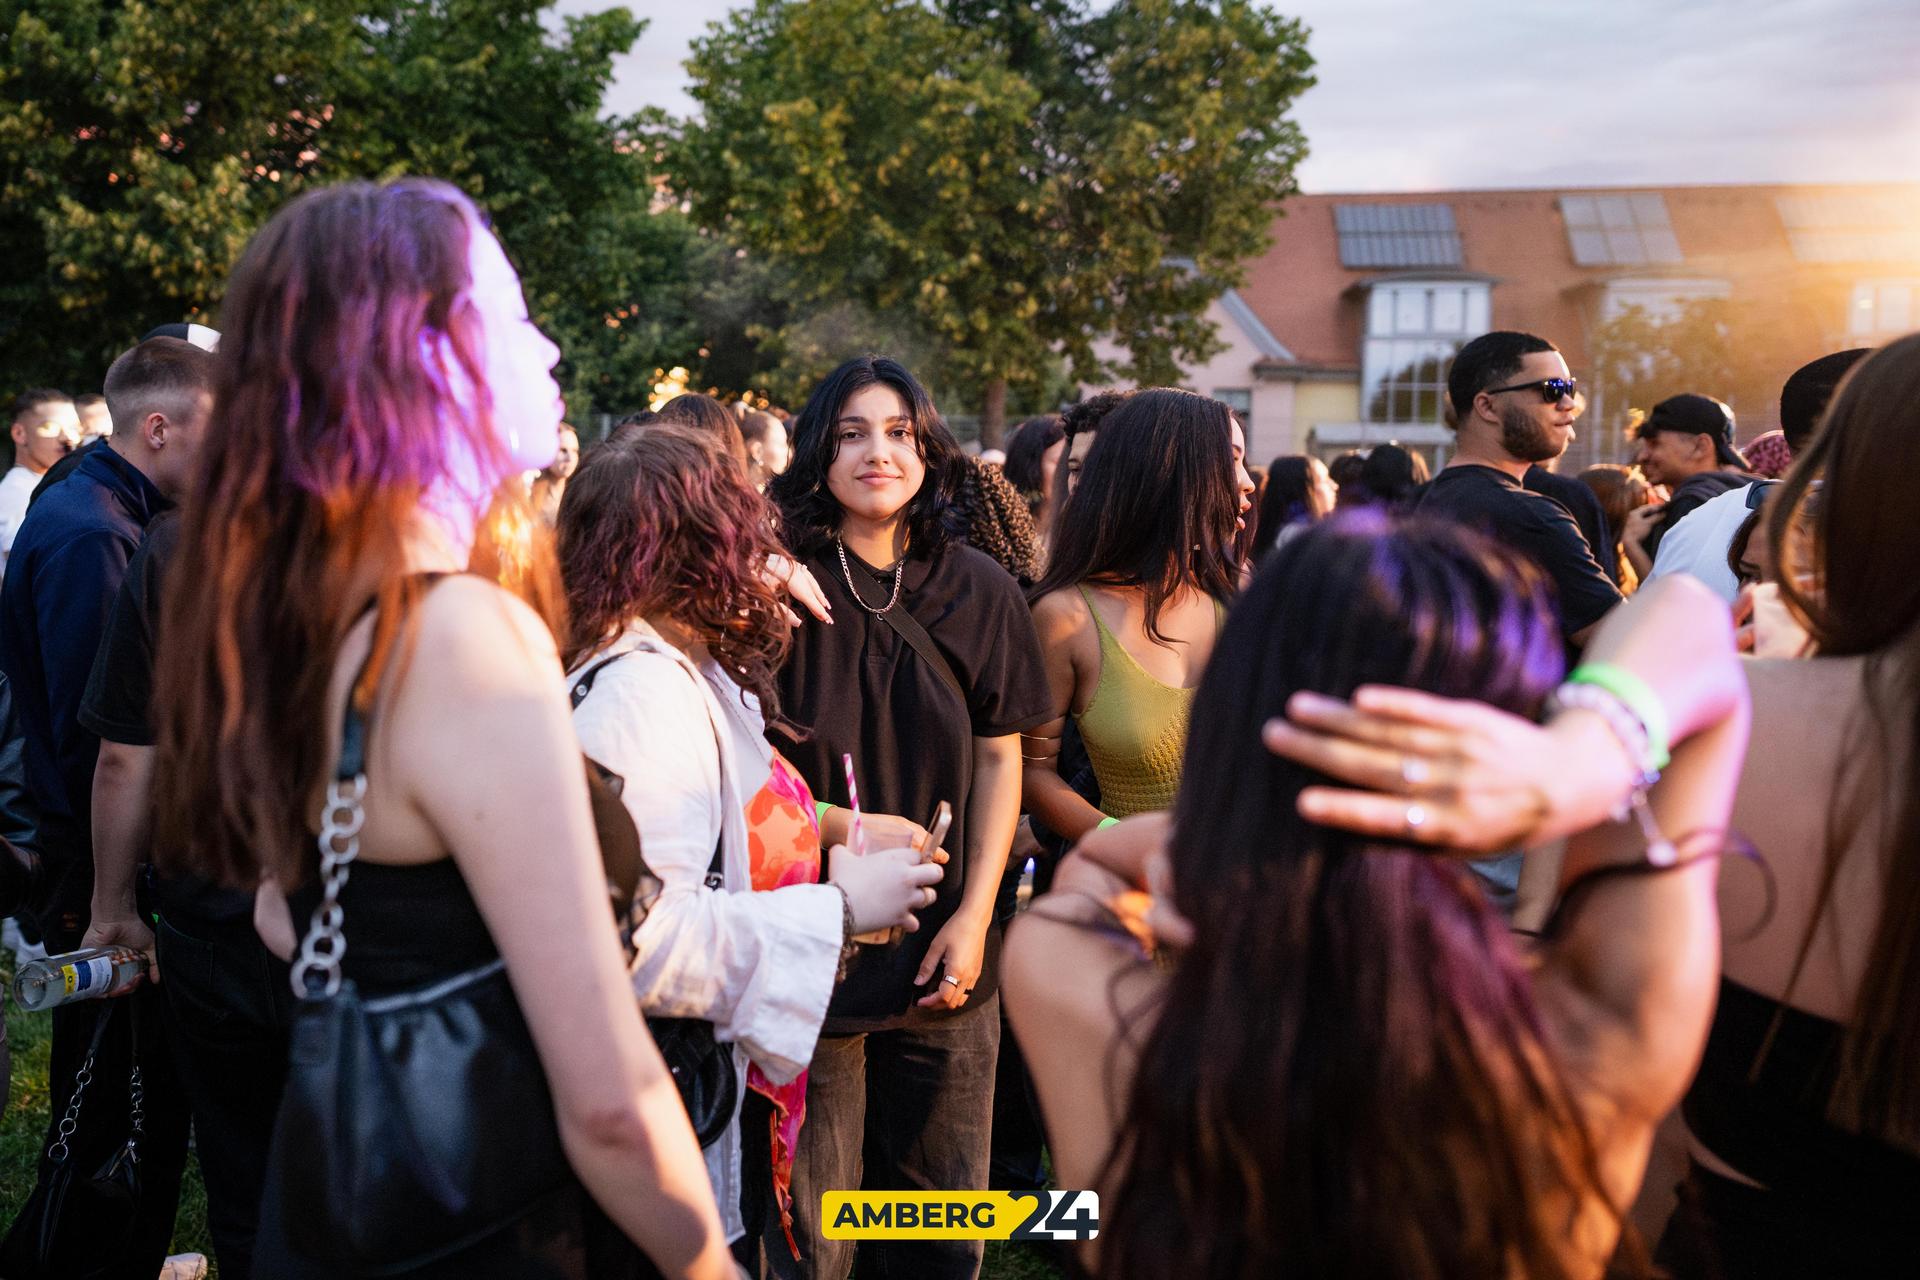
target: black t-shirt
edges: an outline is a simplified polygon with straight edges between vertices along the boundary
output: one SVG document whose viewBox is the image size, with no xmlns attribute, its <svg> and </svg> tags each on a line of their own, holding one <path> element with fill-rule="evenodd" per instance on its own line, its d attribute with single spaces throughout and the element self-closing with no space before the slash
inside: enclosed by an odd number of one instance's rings
<svg viewBox="0 0 1920 1280">
<path fill-rule="evenodd" d="M 833 608 L 832 626 L 805 617 L 780 678 L 781 714 L 811 733 L 803 742 L 774 738 L 820 801 L 848 804 L 842 753 L 852 753 L 863 810 L 895 814 L 925 825 L 942 799 L 953 806 L 953 825 L 944 843 L 951 856 L 934 905 L 919 913 L 920 928 L 897 943 L 861 947 L 833 998 L 824 1030 L 837 1034 L 883 1029 L 940 1015 L 914 1006 L 941 978 L 916 988 L 912 979 L 934 936 L 955 912 L 967 881 L 966 821 L 972 778 L 973 738 L 1002 736 L 1033 728 L 1053 718 L 1052 702 L 1029 609 L 1015 580 L 991 558 L 957 543 L 932 558 L 907 560 L 899 605 L 924 627 L 966 691 L 966 703 L 886 620 L 867 611 L 852 597 L 833 547 L 805 560 Z M 862 599 L 876 607 L 889 599 L 894 574 L 876 570 L 848 552 L 848 564 Z M 996 987 L 997 928 L 990 933 L 985 966 L 975 986 L 973 1002 L 984 1000 Z"/>
<path fill-rule="evenodd" d="M 1592 553 L 1609 579 L 1617 586 L 1619 582 L 1618 558 L 1611 528 L 1604 509 L 1592 489 L 1579 479 L 1562 476 L 1539 465 L 1530 467 L 1522 484 L 1530 491 L 1543 494 L 1560 503 L 1573 517 Z"/>
<path fill-rule="evenodd" d="M 79 723 L 105 741 L 132 746 L 152 746 L 156 740 L 151 718 L 155 640 L 161 605 L 161 579 L 179 543 L 180 519 L 176 509 L 156 517 L 130 562 L 113 605 L 89 677 L 78 714 Z M 155 876 L 152 882 L 153 902 L 169 919 L 231 922 L 251 918 L 253 895 L 215 885 L 195 877 Z"/>
<path fill-rule="evenodd" d="M 1440 516 L 1477 528 L 1535 563 L 1553 582 L 1564 636 L 1570 637 L 1596 622 L 1623 597 L 1601 569 L 1585 537 L 1566 508 L 1550 497 L 1529 491 L 1509 474 L 1492 467 L 1468 464 L 1445 467 L 1415 499 L 1415 511 Z"/>
</svg>

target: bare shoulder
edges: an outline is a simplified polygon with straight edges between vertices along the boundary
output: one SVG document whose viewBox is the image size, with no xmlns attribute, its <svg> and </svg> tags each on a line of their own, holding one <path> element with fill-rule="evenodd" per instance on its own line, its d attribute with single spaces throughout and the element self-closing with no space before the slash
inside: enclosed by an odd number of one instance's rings
<svg viewBox="0 0 1920 1280">
<path fill-rule="evenodd" d="M 1052 894 L 1022 915 L 1010 930 L 1002 959 L 1002 984 L 1010 1020 L 1033 1077 L 1047 1123 L 1056 1174 L 1062 1186 L 1092 1187 L 1106 1164 L 1132 1085 L 1139 1043 L 1152 1024 L 1152 1012 L 1167 980 L 1125 943 L 1080 920 L 1079 909 L 1057 916 L 1048 907 L 1062 907 Z"/>
<path fill-rule="evenodd" d="M 1047 1025 L 1050 1035 L 1068 1035 L 1090 1041 L 1111 1041 L 1118 1030 L 1111 993 L 1114 982 L 1136 972 L 1146 981 L 1158 983 L 1159 977 L 1126 942 L 1109 934 L 1092 921 L 1092 911 L 1048 894 L 1010 926 L 1002 956 L 1003 980 L 1016 1015 L 1036 1026 Z"/>
<path fill-rule="evenodd" d="M 1076 589 L 1061 589 L 1048 593 L 1032 603 L 1032 614 L 1036 632 L 1045 653 L 1063 652 L 1077 663 L 1084 664 L 1097 656 L 1098 644 L 1093 616 L 1087 603 Z"/>
<path fill-rule="evenodd" d="M 439 582 L 427 593 L 419 608 L 418 656 L 433 658 L 427 666 L 464 672 L 474 666 L 552 674 L 558 659 L 555 639 L 542 618 L 523 600 L 498 585 L 475 575 L 453 575 Z"/>
</svg>

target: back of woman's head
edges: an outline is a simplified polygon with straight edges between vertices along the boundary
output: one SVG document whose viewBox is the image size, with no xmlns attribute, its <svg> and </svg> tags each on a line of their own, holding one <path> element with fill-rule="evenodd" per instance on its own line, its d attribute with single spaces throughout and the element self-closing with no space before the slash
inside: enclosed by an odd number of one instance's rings
<svg viewBox="0 0 1920 1280">
<path fill-rule="evenodd" d="M 740 425 L 730 410 L 713 397 L 698 393 L 684 393 L 666 402 L 657 412 L 658 420 L 683 425 L 690 428 L 709 441 L 708 446 L 724 456 L 732 458 L 744 468 L 749 461 Z"/>
<path fill-rule="evenodd" d="M 1007 479 L 1026 496 L 1036 515 L 1047 486 L 1047 477 L 1042 473 L 1046 451 L 1064 439 L 1064 429 L 1060 415 L 1049 414 L 1030 419 L 1020 424 L 1008 442 L 1004 471 Z"/>
<path fill-rule="evenodd" d="M 308 861 L 295 838 L 323 741 L 319 716 L 339 639 L 371 590 L 381 603 L 369 684 L 407 633 L 405 603 L 423 587 L 406 574 L 400 551 L 424 512 L 445 516 L 447 530 L 461 537 L 515 466 L 519 419 L 493 422 L 494 401 L 514 390 L 489 386 L 490 351 L 475 290 L 472 237 L 487 234 L 468 198 L 443 182 L 404 180 L 381 186 L 356 182 L 307 193 L 280 210 L 250 242 L 233 272 L 222 309 L 215 401 L 183 519 L 179 560 L 193 570 L 169 575 L 156 670 L 160 847 L 190 853 L 198 871 L 245 882 L 263 862 L 291 885 Z M 514 585 L 554 609 L 550 557 L 525 511 L 497 506 L 474 555 L 518 576 Z"/>
<path fill-rule="evenodd" d="M 1034 598 L 1085 582 L 1145 587 L 1148 634 L 1156 636 L 1160 609 L 1176 591 L 1192 587 L 1225 601 L 1239 581 L 1233 551 L 1240 497 L 1235 481 L 1231 412 L 1225 404 L 1187 391 L 1155 387 L 1135 392 L 1104 417 L 1055 529 L 1045 576 L 1033 589 Z"/>
<path fill-rule="evenodd" d="M 1288 455 L 1273 459 L 1258 511 L 1253 555 L 1263 558 L 1273 547 L 1281 531 L 1288 525 L 1325 516 L 1329 512 L 1318 509 L 1312 478 L 1312 460 L 1305 455 Z"/>
<path fill-rule="evenodd" d="M 1781 592 L 1824 656 L 1866 656 L 1872 677 L 1865 706 L 1874 736 L 1858 742 L 1847 793 L 1831 797 L 1826 870 L 1820 895 L 1821 908 L 1829 906 L 1841 858 L 1867 823 L 1877 824 L 1882 883 L 1880 914 L 1848 1027 L 1829 1110 L 1832 1120 L 1920 1153 L 1920 1027 L 1920 929 L 1920 789 L 1911 786 L 1910 772 L 1920 757 L 1920 521 L 1913 519 L 1912 480 L 1920 471 L 1920 333 L 1893 342 L 1856 364 L 1841 383 L 1813 437 L 1768 504 L 1767 537 Z M 1812 944 L 1819 912 L 1803 939 L 1802 961 Z"/>
<path fill-rule="evenodd" d="M 1234 608 L 1196 696 L 1170 850 L 1176 907 L 1199 928 L 1154 1010 L 1115 1156 L 1124 1174 L 1103 1235 L 1103 1273 L 1120 1277 L 1384 1276 L 1452 1278 L 1563 1274 L 1564 1221 L 1596 1182 L 1587 1145 L 1503 919 L 1488 906 L 1465 867 L 1439 854 L 1319 828 L 1297 814 L 1300 789 L 1321 779 L 1263 749 L 1260 730 L 1300 690 L 1344 698 L 1370 682 L 1406 685 L 1534 716 L 1562 673 L 1561 644 L 1538 572 L 1484 539 L 1450 525 L 1395 524 L 1366 511 L 1315 525 L 1278 550 Z"/>
<path fill-rule="evenodd" d="M 1398 445 L 1377 445 L 1366 457 L 1359 468 L 1359 482 L 1376 502 L 1398 508 L 1431 477 L 1424 458 Z"/>
<path fill-rule="evenodd" d="M 1607 519 L 1608 525 L 1617 542 L 1624 531 L 1626 517 L 1646 502 L 1650 486 L 1638 471 L 1622 464 L 1595 464 L 1582 471 L 1578 477 L 1595 494 Z"/>
<path fill-rule="evenodd" d="M 799 555 L 808 555 L 831 544 L 841 520 L 841 508 L 829 489 L 828 472 L 838 450 L 838 421 L 848 401 L 869 386 L 884 385 L 898 394 L 912 422 L 916 449 L 926 468 L 922 486 L 904 508 L 909 537 L 908 555 L 930 557 L 963 535 L 963 522 L 955 504 L 965 477 L 963 453 L 925 388 L 897 361 L 874 354 L 847 360 L 817 385 L 794 421 L 793 457 L 786 471 L 769 482 L 768 495 L 780 508 L 787 540 Z"/>
<path fill-rule="evenodd" d="M 683 426 L 663 427 L 595 449 L 569 483 L 558 512 L 558 551 L 572 625 L 562 657 L 569 668 L 640 617 L 667 618 L 694 634 L 735 681 L 760 698 L 770 719 L 778 714 L 774 682 L 791 640 L 781 599 L 763 579 L 767 557 L 778 551 L 765 501 L 727 460 L 717 455 L 702 434 Z"/>
</svg>

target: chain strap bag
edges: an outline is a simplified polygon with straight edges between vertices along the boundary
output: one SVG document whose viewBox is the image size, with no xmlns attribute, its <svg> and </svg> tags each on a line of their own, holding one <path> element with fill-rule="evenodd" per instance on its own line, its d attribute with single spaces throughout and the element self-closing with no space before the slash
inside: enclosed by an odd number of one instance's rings
<svg viewBox="0 0 1920 1280">
<path fill-rule="evenodd" d="M 47 1176 L 41 1179 L 9 1231 L 0 1254 L 0 1264 L 9 1280 L 82 1280 L 114 1274 L 124 1267 L 141 1198 L 140 1145 L 143 1138 L 143 1081 L 136 1048 L 128 1084 L 130 1109 L 128 1136 L 90 1175 L 81 1171 L 72 1152 L 104 1034 L 125 1001 L 113 1001 L 102 1007 L 64 1114 L 46 1154 L 51 1167 Z"/>
<path fill-rule="evenodd" d="M 358 853 L 364 819 L 366 726 L 350 697 L 340 759 L 323 806 L 319 845 L 323 890 L 292 973 L 296 1005 L 286 1085 L 270 1155 L 269 1192 L 284 1208 L 286 1237 L 297 1252 L 355 1275 L 393 1274 L 424 1265 L 508 1228 L 549 1195 L 575 1181 L 560 1140 L 545 1073 L 500 958 L 413 991 L 364 1000 L 342 973 L 344 914 L 339 899 Z"/>
</svg>

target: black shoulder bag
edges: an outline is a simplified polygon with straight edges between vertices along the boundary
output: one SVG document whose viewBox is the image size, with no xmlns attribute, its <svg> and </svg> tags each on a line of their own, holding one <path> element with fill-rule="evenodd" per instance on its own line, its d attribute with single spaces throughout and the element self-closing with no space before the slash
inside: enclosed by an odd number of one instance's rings
<svg viewBox="0 0 1920 1280">
<path fill-rule="evenodd" d="M 127 1264 L 126 1253 L 141 1199 L 140 1142 L 143 1136 L 143 1091 L 137 1034 L 129 1084 L 130 1111 L 126 1140 L 93 1171 L 81 1169 L 69 1143 L 78 1145 L 84 1103 L 106 1028 L 125 1006 L 128 1016 L 135 1016 L 130 1000 L 124 997 L 106 1002 L 99 1010 L 95 1028 L 63 1117 L 46 1155 L 51 1169 L 31 1193 L 0 1249 L 0 1266 L 12 1280 L 80 1280 L 119 1273 Z M 96 1105 L 87 1123 L 94 1132 L 115 1121 L 98 1115 Z"/>
<path fill-rule="evenodd" d="M 575 1180 L 561 1143 L 546 1077 L 501 958 L 412 991 L 366 1000 L 342 976 L 344 914 L 338 900 L 359 851 L 366 787 L 366 723 L 349 697 L 338 765 L 324 801 L 319 839 L 323 890 L 291 974 L 297 1003 L 291 1035 L 287 1078 L 270 1154 L 267 1195 L 281 1203 L 288 1243 L 301 1254 L 353 1275 L 404 1272 L 455 1252 L 510 1226 L 549 1195 Z"/>
<path fill-rule="evenodd" d="M 645 1022 L 673 1077 L 701 1147 L 709 1147 L 727 1132 L 737 1106 L 738 1080 L 731 1047 L 717 1042 L 711 1022 L 700 1018 L 648 1017 Z M 604 658 L 587 668 L 569 688 L 570 705 L 576 709 L 587 697 L 599 672 L 625 653 Z M 718 839 L 703 881 L 710 890 L 724 888 L 723 839 Z M 588 766 L 616 796 L 624 782 L 618 774 L 588 757 Z M 659 882 L 648 873 L 653 894 L 638 903 L 630 917 L 636 929 L 659 890 Z M 632 820 L 621 805 L 619 818 L 629 824 Z"/>
</svg>

